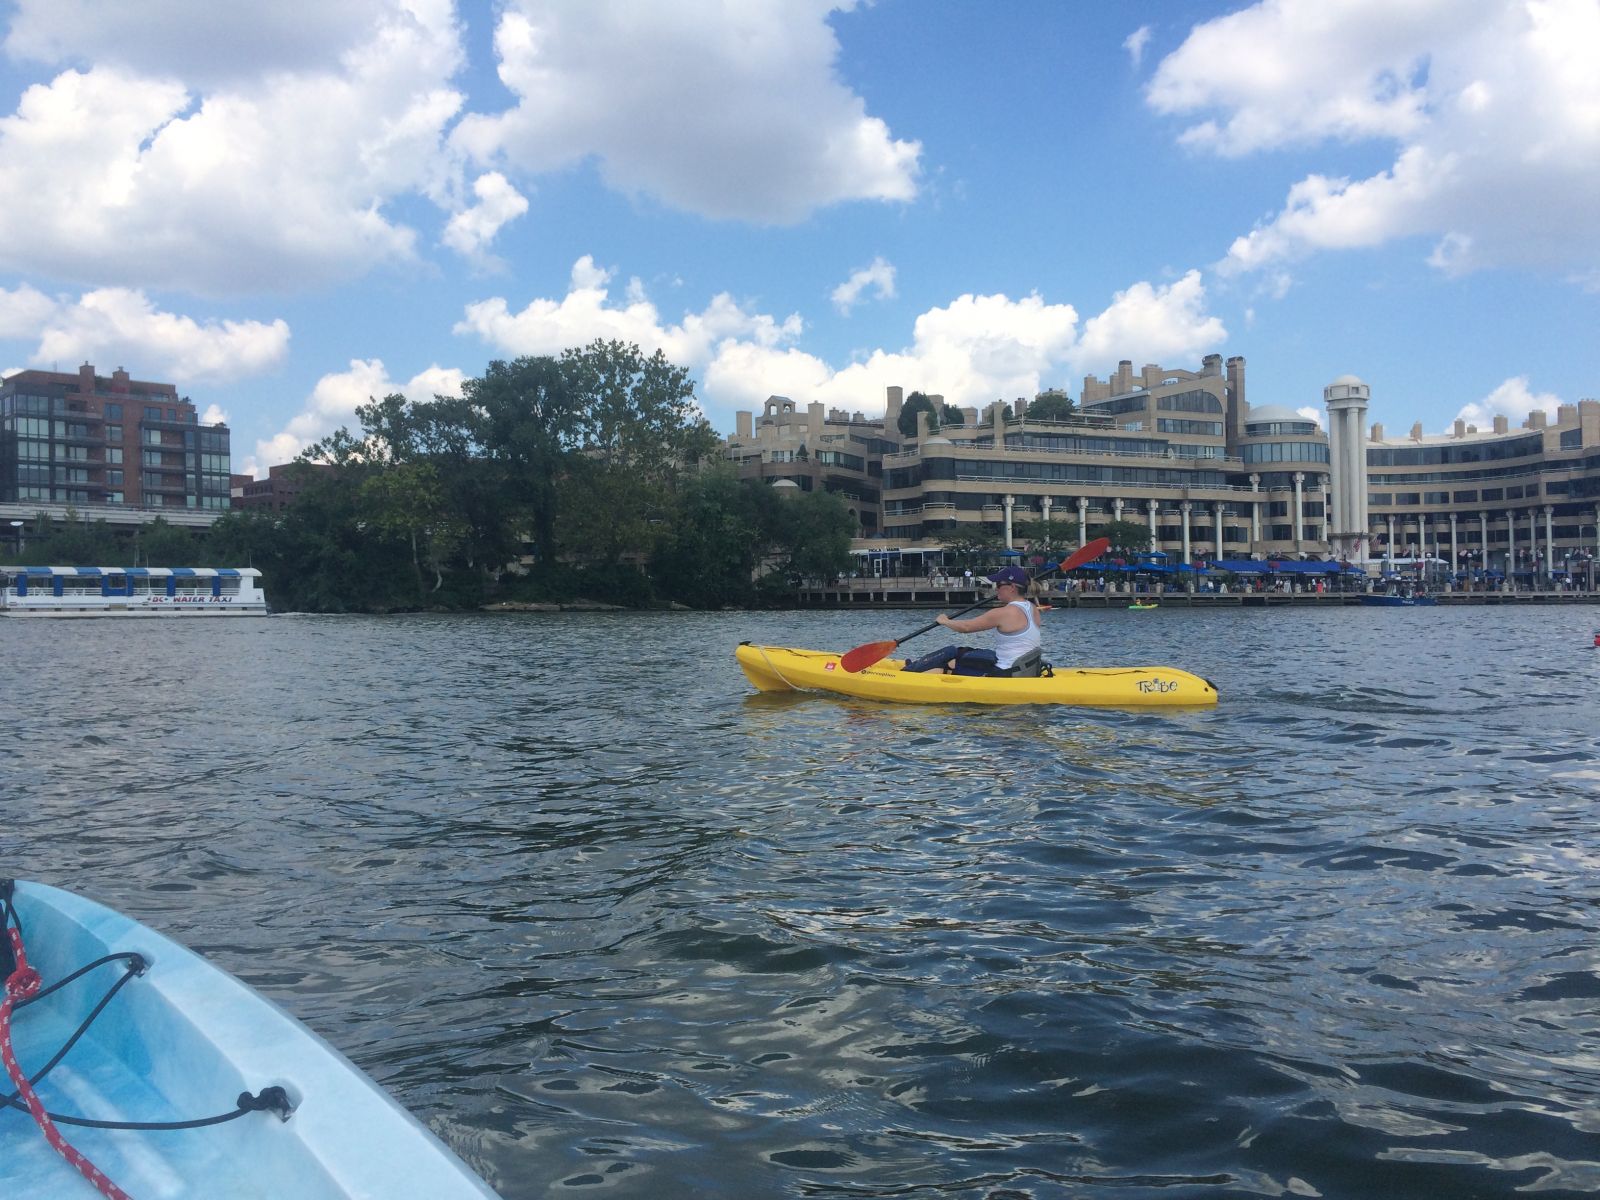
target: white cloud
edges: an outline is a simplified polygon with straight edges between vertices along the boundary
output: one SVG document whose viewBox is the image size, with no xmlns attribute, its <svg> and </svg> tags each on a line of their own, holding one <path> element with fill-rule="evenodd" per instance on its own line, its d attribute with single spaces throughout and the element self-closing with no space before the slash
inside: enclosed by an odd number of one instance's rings
<svg viewBox="0 0 1600 1200">
<path fill-rule="evenodd" d="M 209 0 L 141 0 L 137 3 L 104 4 L 101 0 L 15 0 L 15 13 L 3 47 L 10 57 L 52 63 L 87 60 L 116 65 L 141 75 L 172 77 L 213 84 L 275 72 L 336 69 L 342 56 L 360 47 L 376 22 L 395 7 L 386 0 L 342 0 L 336 5 L 320 0 L 284 0 L 258 5 L 217 4 Z"/>
<path fill-rule="evenodd" d="M 215 403 L 210 403 L 199 417 L 199 422 L 204 425 L 229 424 L 229 416 L 228 412 Z"/>
<path fill-rule="evenodd" d="M 277 366 L 286 358 L 290 340 L 290 327 L 281 319 L 265 322 L 246 320 L 198 321 L 190 317 L 159 310 L 143 292 L 119 288 L 96 289 L 75 300 L 49 298 L 25 286 L 11 293 L 0 290 L 0 335 L 20 340 L 39 339 L 31 358 L 35 364 L 84 361 L 140 363 L 143 375 L 178 380 L 181 386 L 218 382 L 261 373 Z"/>
<path fill-rule="evenodd" d="M 1152 29 L 1148 24 L 1136 30 L 1126 38 L 1122 44 L 1124 49 L 1128 52 L 1132 64 L 1136 67 L 1141 64 L 1144 52 L 1152 35 Z"/>
<path fill-rule="evenodd" d="M 415 402 L 425 402 L 437 395 L 460 395 L 464 372 L 434 365 L 401 384 L 392 380 L 382 360 L 351 360 L 346 371 L 327 374 L 318 380 L 303 408 L 278 434 L 257 442 L 254 454 L 246 458 L 238 471 L 261 476 L 270 466 L 291 462 L 302 450 L 344 426 L 357 433 L 360 426 L 355 414 L 358 407 L 398 392 Z"/>
<path fill-rule="evenodd" d="M 355 276 L 377 265 L 410 260 L 417 235 L 383 211 L 395 199 L 419 192 L 445 203 L 453 183 L 442 140 L 462 101 L 448 82 L 463 60 L 451 6 L 439 0 L 358 0 L 354 5 L 220 5 L 172 0 L 125 6 L 26 0 L 7 48 L 65 65 L 52 80 L 27 88 L 15 112 L 0 123 L 0 268 L 89 282 L 184 288 L 201 292 L 300 287 Z"/>
<path fill-rule="evenodd" d="M 1185 144 L 1231 156 L 1328 138 L 1406 137 L 1422 126 L 1424 102 L 1423 62 L 1450 30 L 1480 18 L 1489 0 L 1414 0 L 1410 3 L 1358 0 L 1334 7 L 1320 0 L 1263 0 L 1251 7 L 1196 26 L 1182 45 L 1160 63 L 1147 89 L 1147 100 L 1156 111 L 1172 115 L 1221 110 L 1222 116 L 1194 123 L 1181 136 Z"/>
<path fill-rule="evenodd" d="M 965 294 L 919 315 L 909 345 L 895 350 L 877 348 L 838 368 L 798 345 L 805 329 L 797 316 L 780 320 L 718 294 L 701 312 L 687 313 L 677 324 L 666 322 L 635 279 L 620 304 L 610 302 L 610 275 L 586 256 L 575 263 L 568 292 L 562 299 L 535 299 L 515 313 L 503 297 L 470 304 L 455 332 L 476 337 L 506 355 L 549 354 L 602 337 L 635 342 L 648 352 L 660 347 L 668 358 L 698 374 L 702 404 L 715 428 L 732 429 L 734 410 L 757 407 L 773 393 L 865 413 L 882 412 L 887 386 L 942 394 L 950 404 L 967 405 L 1031 395 L 1044 386 L 1065 384 L 1070 370 L 1106 369 L 1124 355 L 1189 359 L 1216 346 L 1227 336 L 1219 320 L 1203 313 L 1205 294 L 1197 271 L 1161 288 L 1141 282 L 1118 294 L 1106 310 L 1088 322 L 1080 342 L 1076 308 L 1031 296 Z"/>
<path fill-rule="evenodd" d="M 831 295 L 832 302 L 840 313 L 847 314 L 859 301 L 864 290 L 871 286 L 878 299 L 892 299 L 896 294 L 895 280 L 896 272 L 894 266 L 880 256 L 876 256 L 869 266 L 854 271 L 846 281 L 835 288 Z"/>
<path fill-rule="evenodd" d="M 1104 370 L 1135 349 L 1151 362 L 1192 360 L 1225 341 L 1227 333 L 1220 319 L 1204 313 L 1205 291 L 1199 271 L 1191 270 L 1178 280 L 1161 288 L 1142 281 L 1115 295 L 1113 302 L 1104 312 L 1086 322 L 1081 345 L 1075 357 L 1087 370 Z"/>
<path fill-rule="evenodd" d="M 11 340 L 26 340 L 38 334 L 56 308 L 56 302 L 30 286 L 22 285 L 12 292 L 0 287 L 0 338 Z"/>
<path fill-rule="evenodd" d="M 1484 430 L 1492 427 L 1494 416 L 1506 416 L 1512 427 L 1519 426 L 1532 411 L 1544 411 L 1553 419 L 1562 400 L 1553 393 L 1534 393 L 1526 376 L 1518 376 L 1507 379 L 1480 401 L 1463 406 L 1455 416 Z"/>
<path fill-rule="evenodd" d="M 684 0 L 670 4 L 512 0 L 499 9 L 496 36 L 502 78 L 517 100 L 509 111 L 462 117 L 466 100 L 455 79 L 468 65 L 454 0 L 297 0 L 251 5 L 172 0 L 107 5 L 97 0 L 16 0 L 4 50 L 34 74 L 12 113 L 0 115 L 0 270 L 92 286 L 118 285 L 213 295 L 322 287 L 386 268 L 415 269 L 420 246 L 438 241 L 481 267 L 498 267 L 491 247 L 506 225 L 527 212 L 532 176 L 592 160 L 610 186 L 706 216 L 775 223 L 799 221 L 819 207 L 850 200 L 908 201 L 916 197 L 920 146 L 897 138 L 840 79 L 831 16 L 856 0 Z M 426 237 L 412 223 L 437 216 Z"/>
<path fill-rule="evenodd" d="M 1314 406 L 1303 406 L 1294 410 L 1296 414 L 1307 420 L 1312 422 L 1321 427 L 1323 422 L 1323 415 L 1322 410 Z"/>
<path fill-rule="evenodd" d="M 486 261 L 487 248 L 504 225 L 526 213 L 529 206 L 527 199 L 499 172 L 489 172 L 478 177 L 473 183 L 473 192 L 478 201 L 476 205 L 462 210 L 450 218 L 443 235 L 443 242 L 470 260 Z"/>
<path fill-rule="evenodd" d="M 1200 25 L 1157 69 L 1147 91 L 1147 102 L 1159 112 L 1191 119 L 1180 140 L 1195 150 L 1233 157 L 1332 140 L 1388 142 L 1394 146 L 1394 165 L 1364 180 L 1311 175 L 1292 186 L 1282 210 L 1233 243 L 1223 270 L 1258 270 L 1321 251 L 1378 246 L 1404 237 L 1429 237 L 1428 262 L 1452 275 L 1492 266 L 1532 267 L 1583 283 L 1600 268 L 1600 88 L 1591 58 L 1600 40 L 1600 5 L 1593 0 L 1357 0 L 1331 7 L 1322 0 L 1263 0 L 1249 8 Z"/>
<path fill-rule="evenodd" d="M 867 114 L 863 100 L 839 81 L 836 65 L 840 47 L 828 23 L 829 13 L 854 7 L 854 0 L 752 0 L 731 6 L 716 0 L 675 0 L 670 4 L 640 4 L 622 0 L 508 0 L 494 35 L 502 81 L 518 98 L 517 106 L 501 114 L 467 116 L 454 133 L 454 144 L 480 161 L 508 160 L 528 171 L 552 171 L 592 158 L 609 186 L 705 216 L 778 224 L 798 222 L 819 207 L 850 200 L 908 201 L 916 195 L 920 143 L 893 139 L 883 120 Z"/>
<path fill-rule="evenodd" d="M 622 307 L 609 304 L 610 272 L 600 269 L 587 254 L 574 263 L 568 294 L 560 300 L 535 299 L 519 312 L 512 312 L 506 300 L 498 297 L 470 304 L 454 332 L 476 336 L 485 343 L 508 354 L 559 354 L 563 349 L 601 338 L 636 343 L 650 351 L 659 347 L 673 362 L 689 366 L 707 362 L 719 343 L 728 339 L 745 340 L 761 346 L 772 346 L 796 337 L 803 327 L 797 315 L 781 320 L 748 311 L 725 293 L 715 296 L 703 311 L 686 315 L 678 325 L 667 325 L 637 279 L 630 281 Z"/>
</svg>

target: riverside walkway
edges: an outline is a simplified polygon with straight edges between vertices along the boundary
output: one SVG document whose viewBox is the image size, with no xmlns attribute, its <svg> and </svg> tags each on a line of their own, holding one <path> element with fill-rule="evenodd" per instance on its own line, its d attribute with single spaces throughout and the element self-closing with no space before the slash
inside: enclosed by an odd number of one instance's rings
<svg viewBox="0 0 1600 1200">
<path fill-rule="evenodd" d="M 1065 590 L 1047 587 L 1036 597 L 1056 608 L 1124 608 L 1136 602 L 1177 608 L 1297 607 L 1361 606 L 1364 590 L 1314 592 L 1234 590 L 1223 592 L 1168 590 Z M 959 609 L 977 604 L 988 594 L 958 581 L 946 582 L 910 577 L 888 577 L 880 579 L 854 579 L 819 587 L 802 587 L 796 598 L 800 608 L 854 608 L 858 607 Z M 1429 593 L 1439 606 L 1600 604 L 1600 590 L 1489 589 Z"/>
</svg>

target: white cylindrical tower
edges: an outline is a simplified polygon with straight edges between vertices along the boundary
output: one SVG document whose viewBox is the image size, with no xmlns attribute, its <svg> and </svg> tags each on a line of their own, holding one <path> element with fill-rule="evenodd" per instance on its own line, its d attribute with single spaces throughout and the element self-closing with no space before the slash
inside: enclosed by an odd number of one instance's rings
<svg viewBox="0 0 1600 1200">
<path fill-rule="evenodd" d="M 1368 517 L 1366 456 L 1362 437 L 1370 394 L 1370 388 L 1354 375 L 1343 375 L 1324 388 L 1324 399 L 1329 415 L 1331 505 L 1328 538 L 1336 555 L 1363 564 L 1368 561 L 1367 523 Z"/>
</svg>

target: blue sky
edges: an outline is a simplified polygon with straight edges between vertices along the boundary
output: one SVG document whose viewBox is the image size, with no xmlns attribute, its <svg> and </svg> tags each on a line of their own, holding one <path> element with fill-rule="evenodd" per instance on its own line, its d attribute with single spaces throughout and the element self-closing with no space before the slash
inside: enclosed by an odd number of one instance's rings
<svg viewBox="0 0 1600 1200">
<path fill-rule="evenodd" d="M 975 405 L 1106 375 L 1120 359 L 1194 368 L 1208 352 L 1248 359 L 1250 402 L 1319 407 L 1323 385 L 1351 371 L 1373 386 L 1372 420 L 1431 432 L 1600 394 L 1600 0 L 1267 0 L 1254 4 L 952 0 L 629 0 L 294 0 L 239 6 L 207 0 L 13 0 L 0 6 L 0 370 L 123 366 L 136 377 L 168 381 L 234 430 L 234 469 L 260 472 L 352 418 L 369 395 L 451 393 L 493 359 L 555 352 L 602 337 L 635 341 L 691 369 L 703 409 L 721 433 L 772 392 L 874 414 L 891 384 Z"/>
</svg>

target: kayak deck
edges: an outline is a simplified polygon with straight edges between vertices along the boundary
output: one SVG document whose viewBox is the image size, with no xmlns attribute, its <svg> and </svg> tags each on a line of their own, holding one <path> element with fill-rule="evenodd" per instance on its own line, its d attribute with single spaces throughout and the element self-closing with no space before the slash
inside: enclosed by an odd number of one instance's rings
<svg viewBox="0 0 1600 1200">
<path fill-rule="evenodd" d="M 1214 706 L 1219 696 L 1211 682 L 1180 669 L 1162 666 L 1093 668 L 1053 668 L 1052 675 L 1029 678 L 991 678 L 902 671 L 904 659 L 885 659 L 856 673 L 845 671 L 836 652 L 743 643 L 736 648 L 736 657 L 747 678 L 759 691 L 819 691 L 874 700 L 907 703 L 1045 704 L 1125 708 Z"/>
<path fill-rule="evenodd" d="M 50 1112 L 113 1122 L 185 1122 L 229 1112 L 242 1096 L 281 1086 L 293 1108 L 287 1119 L 272 1111 L 251 1111 L 226 1123 L 180 1130 L 100 1129 L 61 1124 L 66 1140 L 133 1197 L 293 1197 L 314 1200 L 361 1196 L 491 1197 L 495 1195 L 445 1145 L 333 1047 L 256 992 L 180 945 L 93 901 L 45 885 L 18 881 L 12 896 L 28 960 L 48 986 L 105 955 L 133 952 L 146 966 L 117 990 L 66 1055 L 35 1086 Z M 36 1075 L 65 1044 L 130 965 L 117 959 L 15 1011 L 11 1025 L 14 1048 L 24 1070 Z M 50 1147 L 27 1111 L 0 1107 L 0 1159 L 6 1197 L 92 1198 L 97 1190 Z M 0 1071 L 0 1086 L 14 1090 Z"/>
</svg>

